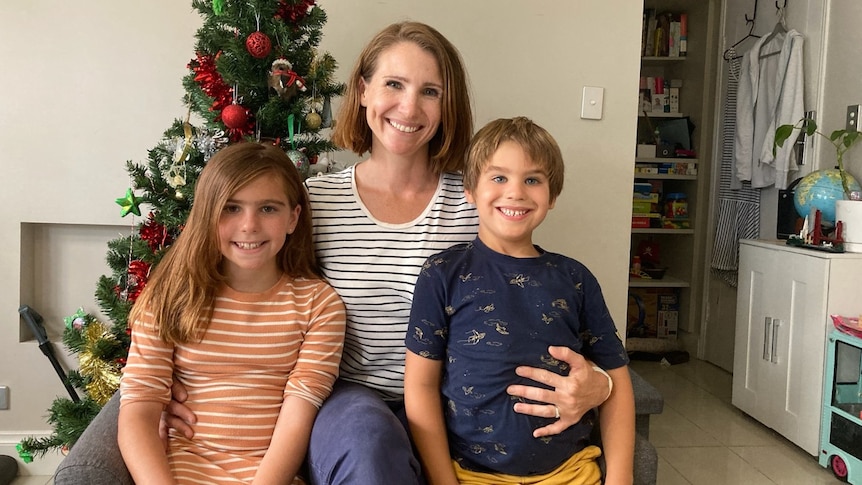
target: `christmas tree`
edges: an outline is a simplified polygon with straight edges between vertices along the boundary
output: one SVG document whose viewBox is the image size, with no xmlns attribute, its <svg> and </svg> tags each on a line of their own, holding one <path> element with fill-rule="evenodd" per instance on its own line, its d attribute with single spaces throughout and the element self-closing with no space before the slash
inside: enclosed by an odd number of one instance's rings
<svg viewBox="0 0 862 485">
<path fill-rule="evenodd" d="M 51 437 L 23 439 L 18 445 L 19 454 L 25 462 L 52 449 L 69 449 L 119 386 L 120 373 L 129 348 L 128 313 L 146 283 L 150 269 L 158 263 L 182 229 L 193 202 L 195 183 L 201 170 L 214 153 L 228 144 L 253 140 L 280 145 L 304 176 L 329 169 L 322 155 L 337 149 L 320 131 L 332 125 L 330 98 L 341 95 L 345 86 L 331 79 L 337 64 L 329 54 L 316 52 L 327 15 L 313 0 L 194 0 L 191 5 L 203 16 L 203 26 L 197 31 L 194 57 L 188 64 L 189 73 L 183 80 L 188 108 L 185 119 L 176 119 L 156 146 L 149 151 L 147 163 L 125 162 L 133 184 L 115 202 L 121 206 L 121 216 L 142 216 L 141 206 L 150 209 L 130 235 L 108 242 L 107 262 L 113 274 L 100 277 L 95 297 L 108 323 L 81 309 L 66 319 L 63 341 L 68 350 L 79 357 L 79 368 L 68 373 L 69 384 L 82 391 L 84 396 L 57 397 L 49 410 L 48 422 L 55 428 Z M 193 127 L 191 113 L 203 121 Z"/>
</svg>

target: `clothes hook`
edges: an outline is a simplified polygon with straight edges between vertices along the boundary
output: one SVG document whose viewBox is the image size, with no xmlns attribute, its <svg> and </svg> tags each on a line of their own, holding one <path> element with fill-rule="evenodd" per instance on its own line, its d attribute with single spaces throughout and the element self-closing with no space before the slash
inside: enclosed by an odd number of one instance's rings
<svg viewBox="0 0 862 485">
<path fill-rule="evenodd" d="M 780 7 L 778 3 L 778 0 L 776 0 L 775 3 L 776 9 L 779 10 L 786 8 L 787 4 L 787 0 L 784 0 L 784 4 L 783 7 Z"/>
<path fill-rule="evenodd" d="M 757 6 L 757 0 L 755 0 L 754 5 L 754 10 L 751 18 L 749 18 L 747 13 L 743 15 L 747 23 L 752 23 L 752 25 L 756 18 Z M 777 0 L 776 1 L 776 7 L 777 5 Z"/>
</svg>

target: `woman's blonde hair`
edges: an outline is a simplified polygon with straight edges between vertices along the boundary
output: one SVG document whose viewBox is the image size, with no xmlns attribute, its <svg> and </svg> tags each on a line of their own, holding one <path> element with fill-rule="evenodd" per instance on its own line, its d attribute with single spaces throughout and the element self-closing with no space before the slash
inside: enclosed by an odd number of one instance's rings
<svg viewBox="0 0 862 485">
<path fill-rule="evenodd" d="M 334 144 L 360 155 L 370 150 L 372 145 L 372 132 L 366 121 L 366 108 L 361 105 L 361 81 L 368 82 L 376 71 L 381 54 L 393 45 L 403 42 L 412 42 L 431 55 L 436 61 L 443 79 L 441 122 L 436 134 L 429 143 L 430 167 L 435 174 L 460 171 L 463 167 L 465 153 L 472 133 L 472 113 L 466 72 L 458 50 L 437 30 L 425 24 L 417 22 L 402 22 L 389 25 L 377 34 L 362 51 L 352 71 L 341 106 L 332 138 Z"/>
<path fill-rule="evenodd" d="M 195 190 L 192 208 L 182 232 L 153 271 L 147 284 L 137 300 L 130 314 L 129 322 L 143 320 L 144 312 L 150 313 L 162 339 L 170 344 L 199 340 L 208 326 L 215 295 L 219 287 L 226 279 L 222 269 L 223 256 L 219 248 L 218 224 L 223 210 L 230 197 L 249 183 L 262 176 L 277 178 L 282 183 L 290 208 L 301 207 L 298 222 L 293 233 L 288 236 L 277 256 L 277 264 L 283 272 L 293 277 L 319 278 L 312 237 L 311 211 L 307 194 L 297 169 L 283 150 L 271 145 L 248 142 L 243 142 L 226 147 L 215 154 L 200 173 Z"/>
<path fill-rule="evenodd" d="M 554 202 L 561 192 L 563 187 L 565 167 L 560 148 L 549 132 L 526 117 L 516 117 L 508 119 L 498 119 L 488 123 L 476 133 L 469 148 L 463 179 L 465 189 L 471 191 L 475 190 L 480 175 L 498 149 L 502 142 L 511 141 L 519 145 L 534 164 L 538 166 L 548 177 L 550 201 Z"/>
</svg>

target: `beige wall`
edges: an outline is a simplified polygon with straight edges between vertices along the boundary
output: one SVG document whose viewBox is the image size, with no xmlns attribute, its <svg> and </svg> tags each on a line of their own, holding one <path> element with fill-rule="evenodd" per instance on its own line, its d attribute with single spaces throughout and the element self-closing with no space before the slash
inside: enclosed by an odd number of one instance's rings
<svg viewBox="0 0 862 485">
<path fill-rule="evenodd" d="M 173 120 L 183 116 L 181 79 L 193 54 L 193 36 L 201 20 L 187 2 L 177 0 L 60 2 L 41 0 L 9 0 L 0 2 L 0 58 L 4 63 L 0 82 L 0 167 L 4 182 L 0 197 L 4 210 L 0 220 L 0 336 L 0 384 L 11 388 L 11 409 L 0 411 L 0 454 L 14 454 L 14 444 L 22 437 L 51 431 L 44 418 L 52 399 L 66 393 L 46 358 L 21 329 L 16 308 L 29 303 L 44 314 L 57 351 L 66 364 L 76 364 L 59 341 L 63 318 L 81 305 L 90 312 L 98 310 L 92 297 L 97 277 L 104 272 L 105 241 L 130 231 L 131 218 L 122 219 L 114 202 L 130 184 L 123 165 L 126 160 L 142 161 Z M 642 2 L 635 0 L 607 0 L 602 2 L 470 0 L 348 2 L 337 0 L 320 0 L 329 16 L 321 46 L 342 63 L 337 77 L 344 79 L 361 46 L 377 30 L 390 22 L 408 18 L 428 22 L 446 34 L 462 51 L 471 77 L 477 126 L 497 117 L 527 115 L 556 135 L 568 165 L 566 188 L 537 238 L 546 249 L 573 255 L 592 268 L 601 282 L 614 318 L 621 327 L 625 323 L 631 181 Z M 604 86 L 604 119 L 597 121 L 579 119 L 582 87 Z M 59 458 L 50 456 L 24 468 L 23 474 L 48 473 Z M 340 162 L 352 159 L 340 153 Z"/>
</svg>

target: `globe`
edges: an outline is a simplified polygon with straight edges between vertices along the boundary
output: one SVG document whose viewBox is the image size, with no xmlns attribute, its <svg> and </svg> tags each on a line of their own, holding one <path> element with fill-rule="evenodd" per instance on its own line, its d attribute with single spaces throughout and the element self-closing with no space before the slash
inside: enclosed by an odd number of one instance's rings
<svg viewBox="0 0 862 485">
<path fill-rule="evenodd" d="M 794 204 L 796 210 L 801 217 L 807 217 L 813 209 L 821 210 L 821 222 L 831 224 L 835 222 L 835 201 L 844 199 L 844 193 L 842 185 L 840 171 L 836 169 L 826 169 L 812 172 L 802 178 L 795 189 Z M 851 191 L 858 191 L 862 189 L 857 181 L 847 172 L 849 186 Z"/>
</svg>

